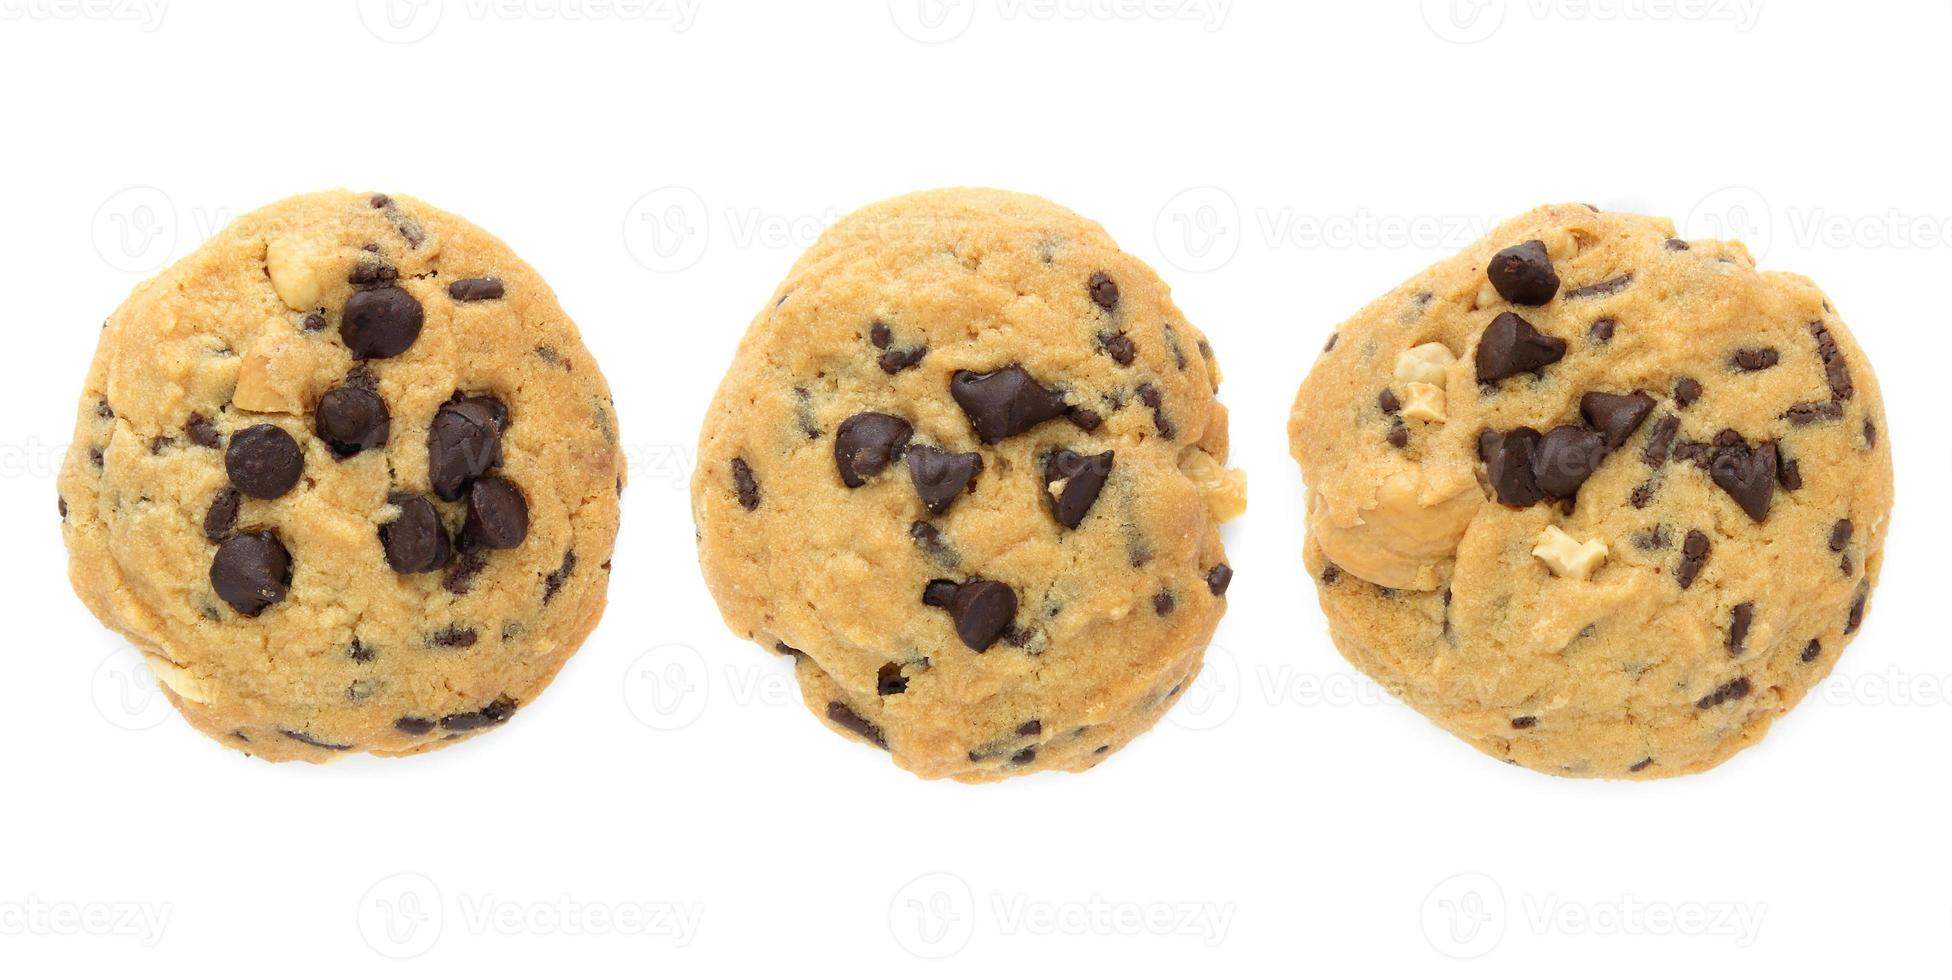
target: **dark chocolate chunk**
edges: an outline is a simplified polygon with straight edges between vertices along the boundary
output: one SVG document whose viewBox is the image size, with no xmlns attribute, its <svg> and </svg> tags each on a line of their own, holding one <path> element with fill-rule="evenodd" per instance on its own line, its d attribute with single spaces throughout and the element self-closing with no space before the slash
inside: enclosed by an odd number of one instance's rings
<svg viewBox="0 0 1952 980">
<path fill-rule="evenodd" d="M 1561 279 L 1554 270 L 1543 241 L 1532 240 L 1504 249 L 1495 254 L 1487 268 L 1487 276 L 1498 293 L 1507 301 L 1517 305 L 1538 306 L 1548 302 L 1557 294 Z"/>
<path fill-rule="evenodd" d="M 526 537 L 529 521 L 527 500 L 518 485 L 502 476 L 490 475 L 476 480 L 469 489 L 466 517 L 456 543 L 461 550 L 473 552 L 490 549 L 511 549 L 519 546 Z"/>
<path fill-rule="evenodd" d="M 1119 290 L 1115 281 L 1102 270 L 1091 274 L 1087 283 L 1088 292 L 1094 304 L 1107 311 L 1115 310 L 1119 301 Z"/>
<path fill-rule="evenodd" d="M 1682 555 L 1676 567 L 1675 574 L 1678 583 L 1683 590 L 1688 589 L 1694 582 L 1705 565 L 1711 553 L 1711 541 L 1703 531 L 1695 529 L 1687 532 L 1682 547 Z"/>
<path fill-rule="evenodd" d="M 1561 425 L 1545 433 L 1532 450 L 1534 483 L 1541 492 L 1548 496 L 1561 499 L 1572 499 L 1606 454 L 1605 438 L 1601 433 L 1572 425 Z"/>
<path fill-rule="evenodd" d="M 743 458 L 734 458 L 730 464 L 731 475 L 736 498 L 742 507 L 749 512 L 757 509 L 761 499 L 760 490 L 750 467 Z"/>
<path fill-rule="evenodd" d="M 1046 499 L 1056 520 L 1067 528 L 1077 528 L 1094 504 L 1108 478 L 1114 459 L 1113 450 L 1091 456 L 1084 456 L 1067 449 L 1060 449 L 1046 455 L 1043 462 Z M 1062 487 L 1053 493 L 1052 488 L 1061 481 Z"/>
<path fill-rule="evenodd" d="M 388 285 L 355 293 L 348 299 L 341 317 L 340 332 L 342 340 L 357 359 L 393 358 L 408 350 L 418 338 L 424 322 L 424 312 L 419 302 L 398 286 Z"/>
<path fill-rule="evenodd" d="M 1755 522 L 1766 520 L 1778 481 L 1777 477 L 1778 451 L 1773 443 L 1751 448 L 1738 437 L 1734 445 L 1718 445 L 1709 463 L 1710 476 Z"/>
<path fill-rule="evenodd" d="M 907 468 L 918 497 L 930 514 L 940 514 L 946 511 L 964 491 L 973 491 L 977 479 L 985 467 L 980 453 L 953 453 L 929 446 L 910 446 L 907 455 Z"/>
<path fill-rule="evenodd" d="M 891 415 L 875 412 L 863 412 L 852 416 L 841 423 L 837 431 L 834 450 L 837 469 L 844 485 L 850 488 L 859 488 L 902 455 L 913 432 L 912 426 L 906 421 Z"/>
<path fill-rule="evenodd" d="M 234 435 L 226 452 L 226 470 L 232 484 L 246 495 L 261 499 L 274 499 L 288 492 L 297 484 L 303 469 L 303 454 L 295 439 L 281 428 L 266 422 L 248 427 Z"/>
<path fill-rule="evenodd" d="M 252 617 L 286 597 L 292 580 L 291 556 L 274 532 L 267 530 L 233 536 L 218 546 L 210 568 L 210 581 L 216 594 L 241 615 Z"/>
<path fill-rule="evenodd" d="M 1485 455 L 1488 478 L 1500 502 L 1509 506 L 1528 507 L 1544 499 L 1545 494 L 1537 485 L 1534 473 L 1534 454 L 1540 443 L 1540 433 L 1530 427 L 1522 427 L 1503 433 L 1493 433 L 1494 439 Z M 1481 439 L 1480 448 L 1485 449 L 1485 444 Z"/>
<path fill-rule="evenodd" d="M 475 302 L 499 299 L 504 297 L 504 285 L 501 279 L 490 277 L 455 280 L 449 284 L 448 291 L 450 298 L 458 302 Z"/>
<path fill-rule="evenodd" d="M 1229 588 L 1234 571 L 1227 565 L 1223 563 L 1214 565 L 1207 573 L 1205 579 L 1212 594 L 1216 596 L 1223 596 Z"/>
<path fill-rule="evenodd" d="M 1779 364 L 1779 352 L 1774 348 L 1746 348 L 1738 350 L 1731 355 L 1729 361 L 1731 367 L 1737 371 L 1752 372 L 1766 370 Z"/>
<path fill-rule="evenodd" d="M 954 598 L 958 587 L 956 583 L 945 579 L 935 579 L 927 583 L 922 594 L 922 602 L 926 605 L 939 608 L 947 608 Z M 932 533 L 933 529 L 931 525 L 929 529 Z"/>
<path fill-rule="evenodd" d="M 1655 405 L 1654 399 L 1639 392 L 1623 395 L 1595 391 L 1583 395 L 1580 402 L 1581 413 L 1587 423 L 1604 435 L 1607 449 L 1618 449 L 1638 429 Z"/>
<path fill-rule="evenodd" d="M 1531 324 L 1514 313 L 1506 312 L 1498 315 L 1482 334 L 1475 357 L 1476 374 L 1480 383 L 1488 383 L 1529 371 L 1538 371 L 1562 358 L 1566 350 L 1565 341 L 1539 333 Z"/>
<path fill-rule="evenodd" d="M 1564 298 L 1570 300 L 1609 295 L 1620 291 L 1632 284 L 1634 277 L 1631 272 L 1610 279 L 1588 285 L 1567 290 L 1564 294 Z"/>
<path fill-rule="evenodd" d="M 957 371 L 951 378 L 951 395 L 962 409 L 983 443 L 991 443 L 1027 431 L 1036 425 L 1064 413 L 1066 406 L 1061 393 L 1044 388 L 1020 365 L 1013 364 L 994 371 L 982 374 L 965 370 Z"/>
<path fill-rule="evenodd" d="M 1677 407 L 1685 409 L 1693 404 L 1703 394 L 1703 387 L 1697 380 L 1691 377 L 1682 377 L 1675 382 L 1673 397 Z"/>
<path fill-rule="evenodd" d="M 336 458 L 345 459 L 365 450 L 384 446 L 390 434 L 390 415 L 387 405 L 378 393 L 370 388 L 348 384 L 328 390 L 320 398 L 315 411 L 315 430 Z"/>
<path fill-rule="evenodd" d="M 826 714 L 828 719 L 848 731 L 865 739 L 877 747 L 886 750 L 888 745 L 882 732 L 877 726 L 863 718 L 849 706 L 841 702 L 835 701 L 827 705 Z"/>
<path fill-rule="evenodd" d="M 1696 702 L 1696 707 L 1701 710 L 1708 710 L 1727 702 L 1742 699 L 1751 692 L 1751 681 L 1746 677 L 1741 677 L 1724 684 Z"/>
<path fill-rule="evenodd" d="M 203 523 L 203 531 L 207 539 L 213 542 L 220 542 L 235 526 L 240 511 L 242 496 L 235 488 L 226 487 L 218 491 L 207 511 Z"/>
<path fill-rule="evenodd" d="M 500 401 L 490 396 L 457 396 L 445 403 L 436 413 L 428 432 L 428 468 L 433 491 L 441 500 L 460 500 L 467 484 L 502 463 L 501 437 L 507 426 L 507 410 Z"/>
<path fill-rule="evenodd" d="M 1752 625 L 1755 611 L 1753 602 L 1745 601 L 1734 606 L 1732 610 L 1727 645 L 1731 656 L 1738 656 L 1744 652 L 1746 639 Z"/>
<path fill-rule="evenodd" d="M 1014 590 L 1001 583 L 972 577 L 956 587 L 946 606 L 961 641 L 972 650 L 982 652 L 995 642 L 1013 622 L 1019 604 Z"/>
<path fill-rule="evenodd" d="M 408 574 L 434 571 L 446 566 L 452 553 L 449 535 L 432 503 L 420 494 L 396 493 L 388 501 L 399 509 L 399 516 L 381 527 L 378 532 L 387 564 L 395 571 Z"/>
</svg>

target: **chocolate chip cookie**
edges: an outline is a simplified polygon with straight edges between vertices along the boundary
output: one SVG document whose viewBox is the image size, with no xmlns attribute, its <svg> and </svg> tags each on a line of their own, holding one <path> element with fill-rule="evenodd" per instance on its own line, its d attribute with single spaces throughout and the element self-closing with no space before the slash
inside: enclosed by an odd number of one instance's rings
<svg viewBox="0 0 1952 980">
<path fill-rule="evenodd" d="M 1217 527 L 1244 509 L 1244 476 L 1226 469 L 1227 431 L 1212 348 L 1173 304 L 1166 286 L 1095 224 L 1039 198 L 988 190 L 938 190 L 876 204 L 837 223 L 801 258 L 750 327 L 705 419 L 692 495 L 704 574 L 732 630 L 793 659 L 807 706 L 833 729 L 889 752 L 897 764 L 925 777 L 981 782 L 1044 769 L 1085 770 L 1154 724 L 1199 670 L 1231 577 Z"/>
<path fill-rule="evenodd" d="M 603 608 L 625 465 L 607 384 L 547 285 L 502 243 L 462 219 L 404 197 L 340 192 L 296 196 L 245 216 L 134 293 L 107 321 L 83 391 L 75 438 L 58 481 L 73 586 L 91 610 L 142 652 L 171 700 L 195 728 L 262 759 L 322 761 L 355 751 L 391 756 L 426 751 L 499 725 L 539 693 L 596 624 Z"/>
<path fill-rule="evenodd" d="M 1371 304 L 1333 334 L 1299 393 L 1290 424 L 1291 447 L 1309 487 L 1306 556 L 1336 643 L 1349 660 L 1434 721 L 1492 755 L 1547 774 L 1650 779 L 1708 769 L 1756 740 L 1826 674 L 1863 622 L 1879 569 L 1892 498 L 1892 467 L 1881 402 L 1869 362 L 1826 297 L 1805 277 L 1757 270 L 1740 242 L 1677 240 L 1668 221 L 1569 205 L 1535 209 Z"/>
</svg>

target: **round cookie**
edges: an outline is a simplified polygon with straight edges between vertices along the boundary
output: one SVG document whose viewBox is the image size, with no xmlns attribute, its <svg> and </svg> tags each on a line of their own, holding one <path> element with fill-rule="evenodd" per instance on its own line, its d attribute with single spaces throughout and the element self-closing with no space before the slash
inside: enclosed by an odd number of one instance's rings
<svg viewBox="0 0 1952 980">
<path fill-rule="evenodd" d="M 704 421 L 693 499 L 703 572 L 731 629 L 795 660 L 806 705 L 833 729 L 888 750 L 897 764 L 923 777 L 979 782 L 1045 769 L 1085 770 L 1154 724 L 1199 669 L 1231 579 L 1217 525 L 1244 510 L 1244 476 L 1225 469 L 1227 431 L 1212 351 L 1149 268 L 1117 248 L 1101 227 L 1042 199 L 1000 191 L 956 189 L 913 194 L 865 208 L 834 225 L 798 262 L 750 327 Z"/>
<path fill-rule="evenodd" d="M 548 286 L 501 242 L 459 218 L 404 197 L 333 192 L 293 197 L 242 217 L 188 257 L 139 287 L 107 321 L 81 398 L 76 434 L 58 481 L 73 586 L 92 611 L 139 649 L 186 720 L 221 742 L 267 760 L 324 761 L 352 751 L 397 755 L 426 751 L 499 725 L 537 695 L 597 623 L 604 604 L 625 464 L 607 385 Z"/>
<path fill-rule="evenodd" d="M 1648 779 L 1706 770 L 1755 741 L 1829 671 L 1862 620 L 1879 568 L 1893 490 L 1880 396 L 1868 361 L 1824 295 L 1805 277 L 1757 270 L 1740 242 L 1675 240 L 1670 221 L 1564 204 L 1532 210 L 1378 300 L 1338 328 L 1300 390 L 1290 424 L 1291 447 L 1309 487 L 1307 559 L 1336 643 L 1350 661 L 1444 728 L 1500 759 L 1557 775 Z"/>
</svg>

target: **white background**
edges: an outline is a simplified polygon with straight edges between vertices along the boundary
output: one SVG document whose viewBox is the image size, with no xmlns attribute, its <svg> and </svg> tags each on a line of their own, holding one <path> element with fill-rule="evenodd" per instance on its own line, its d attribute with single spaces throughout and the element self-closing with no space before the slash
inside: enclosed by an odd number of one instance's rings
<svg viewBox="0 0 1952 980">
<path fill-rule="evenodd" d="M 1763 969 L 1943 976 L 1952 912 L 1945 812 L 1952 673 L 1945 661 L 1947 278 L 1952 222 L 1943 116 L 1952 4 L 1714 0 L 1278 3 L 1040 6 L 1036 0 L 868 0 L 858 3 L 401 0 L 352 3 L 0 0 L 7 359 L 0 405 L 5 681 L 0 687 L 0 974 L 153 976 L 734 975 L 1299 975 L 1630 976 Z M 1833 678 L 1757 747 L 1708 775 L 1644 784 L 1564 781 L 1496 763 L 1383 697 L 1334 653 L 1300 562 L 1301 491 L 1283 431 L 1291 396 L 1336 321 L 1509 214 L 1562 199 L 1669 214 L 1694 238 L 1740 232 L 1765 264 L 1818 278 L 1876 362 L 1898 459 L 1898 511 L 1875 611 Z M 206 741 L 169 712 L 121 641 L 93 621 L 65 585 L 52 479 L 99 323 L 132 286 L 236 215 L 290 193 L 338 186 L 418 195 L 500 234 L 550 279 L 614 384 L 633 470 L 607 620 L 550 690 L 505 730 L 425 758 L 268 766 Z M 1164 275 L 1218 352 L 1253 506 L 1225 535 L 1237 576 L 1207 672 L 1169 721 L 1086 776 L 1041 775 L 987 788 L 922 782 L 825 731 L 800 705 L 784 662 L 726 633 L 695 571 L 687 487 L 699 419 L 740 332 L 823 223 L 895 193 L 956 183 L 1036 191 L 1096 219 Z"/>
</svg>

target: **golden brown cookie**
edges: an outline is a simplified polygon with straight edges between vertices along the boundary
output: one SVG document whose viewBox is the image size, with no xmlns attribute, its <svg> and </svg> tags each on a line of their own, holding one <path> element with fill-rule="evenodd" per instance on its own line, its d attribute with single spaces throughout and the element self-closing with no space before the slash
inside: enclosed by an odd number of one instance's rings
<svg viewBox="0 0 1952 980">
<path fill-rule="evenodd" d="M 1878 572 L 1892 497 L 1892 469 L 1878 390 L 1868 361 L 1825 296 L 1806 278 L 1758 270 L 1740 242 L 1675 240 L 1669 221 L 1564 204 L 1530 211 L 1376 301 L 1337 329 L 1299 392 L 1290 424 L 1291 447 L 1309 487 L 1307 555 L 1336 644 L 1353 663 L 1434 721 L 1493 756 L 1557 775 L 1648 779 L 1705 770 L 1754 742 L 1828 672 L 1862 621 Z"/>
<path fill-rule="evenodd" d="M 693 500 L 704 574 L 730 627 L 773 651 L 793 656 L 806 704 L 833 729 L 888 750 L 898 764 L 920 775 L 980 782 L 1043 769 L 1085 770 L 1154 724 L 1199 669 L 1230 578 L 1217 526 L 1244 509 L 1244 476 L 1225 469 L 1227 431 L 1212 351 L 1149 268 L 1116 247 L 1100 226 L 1039 198 L 991 190 L 938 190 L 885 201 L 842 219 L 803 256 L 748 330 L 704 422 Z"/>
<path fill-rule="evenodd" d="M 391 756 L 426 751 L 498 725 L 538 694 L 593 628 L 603 608 L 625 464 L 605 379 L 546 284 L 502 243 L 462 219 L 408 198 L 334 192 L 293 197 L 242 217 L 194 253 L 139 287 L 107 321 L 81 399 L 76 435 L 58 482 L 72 582 L 89 609 L 142 652 L 171 700 L 194 726 L 226 744 L 265 759 L 323 761 L 353 750 Z"/>
</svg>

